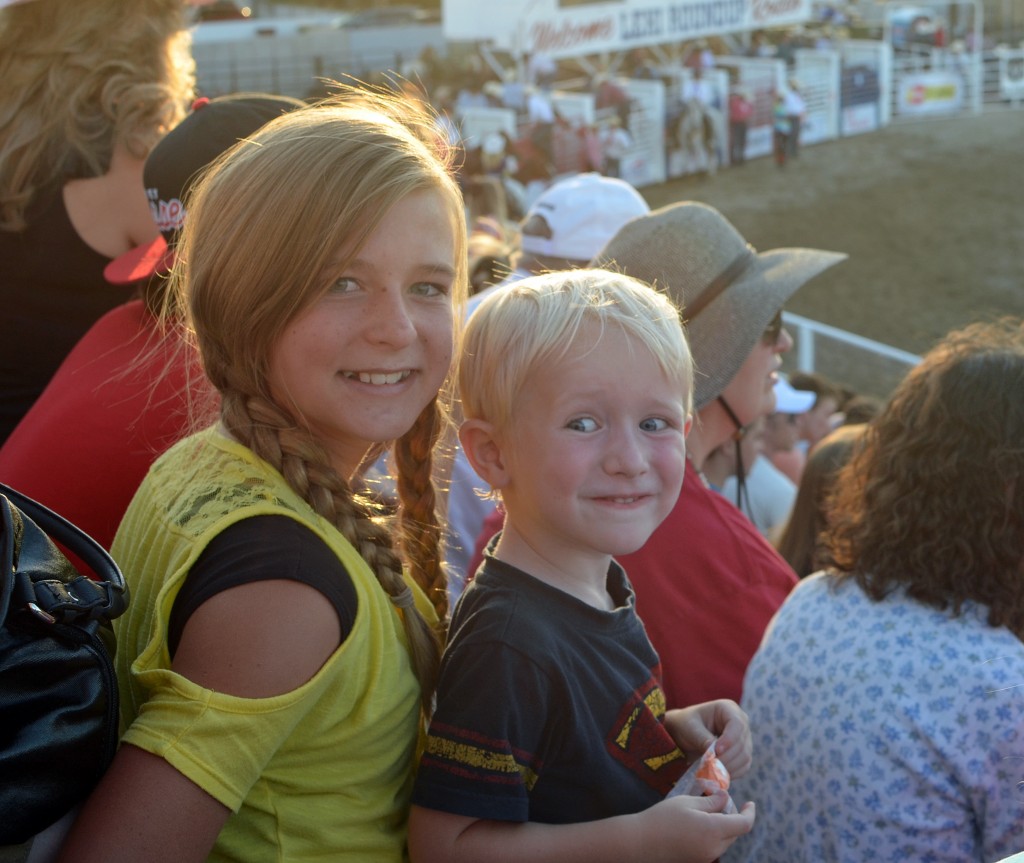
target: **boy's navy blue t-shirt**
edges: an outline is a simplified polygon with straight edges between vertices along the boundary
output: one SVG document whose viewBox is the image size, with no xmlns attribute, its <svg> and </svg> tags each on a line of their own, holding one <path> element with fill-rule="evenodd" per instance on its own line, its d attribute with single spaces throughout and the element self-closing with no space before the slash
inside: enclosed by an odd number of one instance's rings
<svg viewBox="0 0 1024 863">
<path fill-rule="evenodd" d="M 613 562 L 608 575 L 608 589 L 617 607 L 611 612 L 599 610 L 493 557 L 487 557 L 455 610 L 441 670 L 436 709 L 414 789 L 413 802 L 423 807 L 489 820 L 575 823 L 641 811 L 662 799 L 685 770 L 686 760 L 662 724 L 665 708 L 659 660 L 635 611 L 634 595 L 622 568 Z"/>
</svg>

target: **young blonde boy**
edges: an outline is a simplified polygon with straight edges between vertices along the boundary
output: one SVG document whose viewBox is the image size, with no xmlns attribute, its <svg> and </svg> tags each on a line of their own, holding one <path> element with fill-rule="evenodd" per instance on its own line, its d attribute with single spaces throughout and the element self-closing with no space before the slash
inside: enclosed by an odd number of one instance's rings
<svg viewBox="0 0 1024 863">
<path fill-rule="evenodd" d="M 719 757 L 736 776 L 748 769 L 752 753 L 746 717 L 733 701 L 716 701 L 666 713 L 659 660 L 636 613 L 629 579 L 613 557 L 638 549 L 672 508 L 681 490 L 691 409 L 692 363 L 677 311 L 668 299 L 636 280 L 602 270 L 577 270 L 527 278 L 483 302 L 466 326 L 459 364 L 459 383 L 465 418 L 459 438 L 474 468 L 502 500 L 506 523 L 455 611 L 442 667 L 437 703 L 414 792 L 409 848 L 414 862 L 487 861 L 712 861 L 754 823 L 752 803 L 733 815 L 722 814 L 727 796 L 665 798 L 688 764 L 716 738 Z"/>
</svg>

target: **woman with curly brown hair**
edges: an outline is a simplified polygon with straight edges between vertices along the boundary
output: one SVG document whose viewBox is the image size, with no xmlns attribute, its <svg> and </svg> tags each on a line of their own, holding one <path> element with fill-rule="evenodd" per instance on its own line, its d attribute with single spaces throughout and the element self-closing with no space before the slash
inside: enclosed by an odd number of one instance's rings
<svg viewBox="0 0 1024 863">
<path fill-rule="evenodd" d="M 175 445 L 155 463 L 130 505 L 110 551 L 129 579 L 133 602 L 118 624 L 116 660 L 124 735 L 114 763 L 78 817 L 62 859 L 76 861 L 318 860 L 398 863 L 403 859 L 414 759 L 435 684 L 447 604 L 433 477 L 433 447 L 443 429 L 455 324 L 462 317 L 467 283 L 466 218 L 445 148 L 431 133 L 433 122 L 421 108 L 388 96 L 365 96 L 291 111 L 244 139 L 214 163 L 191 196 L 170 284 L 197 344 L 204 371 L 220 396 L 220 421 Z M 387 449 L 393 449 L 399 504 L 393 520 L 359 490 L 365 470 Z"/>
<path fill-rule="evenodd" d="M 838 476 L 826 534 L 826 570 L 803 580 L 780 610 L 747 672 L 743 698 L 754 736 L 755 766 L 735 792 L 759 801 L 759 824 L 725 856 L 728 861 L 863 861 L 867 860 L 994 861 L 1024 846 L 1024 664 L 1024 321 L 1005 320 L 952 332 L 907 375 Z"/>
<path fill-rule="evenodd" d="M 157 237 L 141 174 L 146 156 L 161 137 L 182 119 L 193 95 L 194 70 L 183 0 L 79 0 L 72 4 L 51 0 L 23 0 L 0 8 L 0 225 L 0 298 L 4 311 L 0 328 L 0 444 L 10 434 L 77 340 L 105 312 L 128 299 L 133 289 L 107 284 L 102 272 L 110 260 Z"/>
</svg>

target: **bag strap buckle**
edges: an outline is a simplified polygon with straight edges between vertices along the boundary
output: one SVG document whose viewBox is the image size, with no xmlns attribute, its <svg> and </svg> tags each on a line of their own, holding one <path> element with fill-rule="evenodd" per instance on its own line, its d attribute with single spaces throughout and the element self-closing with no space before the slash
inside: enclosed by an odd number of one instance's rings
<svg viewBox="0 0 1024 863">
<path fill-rule="evenodd" d="M 55 624 L 57 621 L 55 617 L 44 611 L 34 602 L 31 602 L 26 605 L 27 610 L 39 620 L 48 625 Z"/>
<path fill-rule="evenodd" d="M 67 582 L 54 579 L 42 579 L 33 582 L 35 602 L 29 602 L 28 607 L 36 616 L 45 619 L 42 615 L 67 623 L 83 620 L 106 620 L 109 614 L 111 603 L 109 585 L 94 581 L 85 576 L 80 575 Z M 35 604 L 37 611 L 31 608 Z"/>
</svg>

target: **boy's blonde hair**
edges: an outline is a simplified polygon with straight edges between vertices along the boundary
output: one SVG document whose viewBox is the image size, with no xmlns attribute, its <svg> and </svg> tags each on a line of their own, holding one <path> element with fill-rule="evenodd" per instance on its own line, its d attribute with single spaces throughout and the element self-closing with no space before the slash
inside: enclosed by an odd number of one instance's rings
<svg viewBox="0 0 1024 863">
<path fill-rule="evenodd" d="M 598 268 L 548 273 L 528 278 L 498 290 L 476 309 L 465 328 L 459 353 L 458 382 L 464 418 L 485 420 L 501 430 L 510 427 L 521 390 L 528 379 L 561 361 L 582 327 L 590 321 L 602 328 L 615 327 L 652 353 L 669 380 L 677 384 L 688 416 L 692 410 L 693 364 L 677 308 L 667 296 L 630 277 Z M 645 387 L 645 381 L 637 381 L 637 388 Z"/>
<path fill-rule="evenodd" d="M 467 281 L 466 231 L 461 195 L 450 168 L 451 152 L 441 140 L 425 107 L 388 94 L 347 91 L 335 101 L 283 114 L 221 156 L 194 189 L 177 254 L 167 309 L 182 309 L 198 346 L 205 372 L 221 395 L 221 419 L 228 432 L 277 469 L 318 514 L 331 521 L 362 555 L 402 612 L 426 706 L 430 703 L 439 660 L 439 640 L 413 606 L 402 576 L 403 561 L 431 599 L 442 623 L 448 611 L 432 470 L 432 454 L 446 418 L 447 392 L 432 401 L 394 447 L 399 505 L 396 537 L 373 504 L 359 495 L 331 465 L 324 447 L 288 409 L 274 399 L 268 379 L 271 351 L 291 321 L 329 290 L 327 274 L 346 265 L 332 260 L 341 247 L 353 257 L 394 205 L 411 194 L 427 190 L 438 192 L 446 203 L 455 240 L 454 321 L 461 320 Z"/>
</svg>

